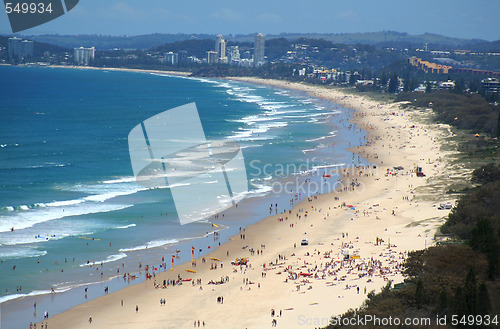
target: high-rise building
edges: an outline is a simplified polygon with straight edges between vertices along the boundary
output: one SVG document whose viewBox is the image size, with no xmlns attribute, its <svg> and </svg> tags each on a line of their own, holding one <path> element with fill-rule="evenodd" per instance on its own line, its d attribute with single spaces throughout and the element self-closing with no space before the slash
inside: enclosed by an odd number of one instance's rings
<svg viewBox="0 0 500 329">
<path fill-rule="evenodd" d="M 207 63 L 210 64 L 214 64 L 218 63 L 218 53 L 215 51 L 208 51 L 207 54 Z"/>
<path fill-rule="evenodd" d="M 261 33 L 255 35 L 254 44 L 254 66 L 257 67 L 263 65 L 265 62 L 265 35 Z"/>
<path fill-rule="evenodd" d="M 77 48 L 74 48 L 74 60 L 75 64 L 88 66 L 90 63 L 95 57 L 95 49 L 94 47 L 88 48 L 81 47 Z"/>
<path fill-rule="evenodd" d="M 8 52 L 10 57 L 13 58 L 28 58 L 33 56 L 34 46 L 33 41 L 25 40 L 20 39 L 22 38 L 13 37 L 8 39 Z"/>
<path fill-rule="evenodd" d="M 165 63 L 169 64 L 170 65 L 177 65 L 179 61 L 179 58 L 178 53 L 170 52 L 166 53 L 165 53 L 164 57 L 165 59 Z"/>
<path fill-rule="evenodd" d="M 231 65 L 238 65 L 240 61 L 241 58 L 240 57 L 239 47 L 237 46 L 231 46 L 229 47 L 228 56 L 228 60 Z"/>
<path fill-rule="evenodd" d="M 218 60 L 219 63 L 227 63 L 226 50 L 226 42 L 223 37 L 223 36 L 219 34 L 219 35 L 216 36 L 215 47 L 215 51 L 217 52 Z"/>
<path fill-rule="evenodd" d="M 186 50 L 179 50 L 178 55 L 178 62 L 181 63 L 187 62 L 188 54 Z"/>
</svg>

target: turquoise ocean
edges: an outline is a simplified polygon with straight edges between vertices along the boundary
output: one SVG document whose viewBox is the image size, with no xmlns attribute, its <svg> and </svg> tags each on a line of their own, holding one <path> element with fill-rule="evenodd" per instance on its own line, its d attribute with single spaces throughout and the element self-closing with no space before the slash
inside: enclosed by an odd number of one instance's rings
<svg viewBox="0 0 500 329">
<path fill-rule="evenodd" d="M 171 255 L 178 254 L 176 263 L 190 260 L 192 246 L 196 249 L 195 257 L 206 253 L 245 227 L 269 215 L 270 204 L 278 204 L 279 211 L 287 210 L 306 196 L 331 191 L 337 179 L 334 174 L 327 181 L 321 175 L 339 167 L 366 163 L 346 149 L 365 143 L 365 132 L 348 122 L 353 111 L 324 100 L 313 98 L 304 93 L 247 83 L 215 79 L 176 77 L 161 74 L 53 68 L 0 66 L 0 319 L 2 328 L 26 328 L 31 321 L 41 321 L 45 310 L 54 314 L 101 295 L 105 285 L 112 291 L 129 284 L 118 279 L 124 272 L 137 273 L 139 263 L 159 266 L 163 256 L 168 264 Z M 135 182 L 130 161 L 127 137 L 132 128 L 156 114 L 195 101 L 207 139 L 235 141 L 242 147 L 250 190 L 242 202 L 218 215 L 208 213 L 206 219 L 181 226 L 168 188 L 145 188 Z M 289 192 L 279 188 L 286 181 L 298 182 Z M 34 314 L 32 304 L 37 301 L 39 314 Z M 86 299 L 82 291 L 86 286 L 89 292 Z M 298 188 L 307 179 L 309 183 Z"/>
</svg>

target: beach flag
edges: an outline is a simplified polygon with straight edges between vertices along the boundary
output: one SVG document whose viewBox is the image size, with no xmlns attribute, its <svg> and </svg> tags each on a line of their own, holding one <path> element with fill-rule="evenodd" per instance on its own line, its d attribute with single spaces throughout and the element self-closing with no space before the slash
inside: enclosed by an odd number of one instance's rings
<svg viewBox="0 0 500 329">
<path fill-rule="evenodd" d="M 171 269 L 170 269 L 172 272 L 174 264 L 175 255 L 172 255 L 172 260 Z"/>
</svg>

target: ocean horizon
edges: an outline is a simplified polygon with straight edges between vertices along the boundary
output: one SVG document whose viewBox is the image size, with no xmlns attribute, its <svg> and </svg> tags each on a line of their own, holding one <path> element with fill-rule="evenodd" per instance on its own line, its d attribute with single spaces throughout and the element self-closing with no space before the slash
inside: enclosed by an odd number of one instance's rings
<svg viewBox="0 0 500 329">
<path fill-rule="evenodd" d="M 112 291 L 130 284 L 117 279 L 128 273 L 139 273 L 140 265 L 151 265 L 163 270 L 169 269 L 170 255 L 177 255 L 175 265 L 190 260 L 192 247 L 196 250 L 195 258 L 225 242 L 241 228 L 256 222 L 269 215 L 291 209 L 294 204 L 311 195 L 328 192 L 335 187 L 337 176 L 322 177 L 331 170 L 351 165 L 366 165 L 365 161 L 347 149 L 365 143 L 365 132 L 349 121 L 353 110 L 299 92 L 228 80 L 169 76 L 165 74 L 73 69 L 5 66 L 0 68 L 2 76 L 0 92 L 1 105 L 0 156 L 0 304 L 2 311 L 1 324 L 14 329 L 42 319 L 43 307 L 53 314 L 102 295 L 102 286 L 110 286 Z M 247 196 L 238 205 L 220 213 L 207 213 L 205 219 L 180 226 L 169 188 L 147 188 L 135 182 L 128 152 L 127 135 L 133 127 L 158 113 L 192 102 L 196 103 L 207 139 L 235 141 L 240 144 L 244 157 L 249 183 Z M 290 190 L 278 189 L 285 182 L 292 182 Z M 38 314 L 32 314 L 35 300 L 40 306 Z M 84 287 L 91 287 L 87 298 L 81 291 Z M 50 303 L 51 288 L 57 293 Z"/>
</svg>

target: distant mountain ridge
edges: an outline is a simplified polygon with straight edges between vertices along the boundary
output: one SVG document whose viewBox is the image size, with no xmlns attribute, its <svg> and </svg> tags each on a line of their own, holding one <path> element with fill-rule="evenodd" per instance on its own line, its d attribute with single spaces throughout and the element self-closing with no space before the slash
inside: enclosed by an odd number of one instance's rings
<svg viewBox="0 0 500 329">
<path fill-rule="evenodd" d="M 466 39 L 449 37 L 437 34 L 427 33 L 419 35 L 413 35 L 406 33 L 391 31 L 383 31 L 379 32 L 355 33 L 287 33 L 266 35 L 266 39 L 285 38 L 289 40 L 295 40 L 300 38 L 317 39 L 324 39 L 334 43 L 351 45 L 356 44 L 366 44 L 384 47 L 410 47 L 414 48 L 423 47 L 426 43 L 430 46 L 441 49 L 451 49 L 492 50 L 500 50 L 500 40 L 491 42 L 479 39 Z M 133 36 L 78 35 L 44 35 L 22 36 L 28 39 L 67 48 L 95 46 L 99 50 L 108 50 L 116 48 L 125 49 L 139 49 L 144 50 L 159 47 L 165 44 L 192 39 L 215 39 L 215 35 L 209 34 L 168 34 L 156 33 L 152 34 Z M 254 34 L 227 36 L 230 40 L 240 42 L 253 42 Z"/>
</svg>

